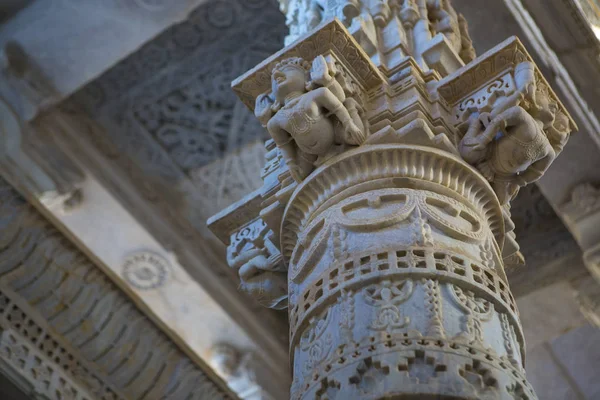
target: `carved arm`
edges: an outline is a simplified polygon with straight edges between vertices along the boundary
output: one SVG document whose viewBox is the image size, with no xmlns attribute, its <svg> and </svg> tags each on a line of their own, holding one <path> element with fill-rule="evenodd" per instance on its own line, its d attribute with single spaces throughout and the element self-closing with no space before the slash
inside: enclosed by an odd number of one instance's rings
<svg viewBox="0 0 600 400">
<path fill-rule="evenodd" d="M 327 88 L 322 87 L 312 91 L 315 101 L 319 106 L 324 108 L 337 117 L 346 131 L 346 135 L 345 139 L 348 144 L 361 144 L 366 138 L 365 132 L 358 127 L 353 120 L 348 110 L 340 100 Z"/>
</svg>

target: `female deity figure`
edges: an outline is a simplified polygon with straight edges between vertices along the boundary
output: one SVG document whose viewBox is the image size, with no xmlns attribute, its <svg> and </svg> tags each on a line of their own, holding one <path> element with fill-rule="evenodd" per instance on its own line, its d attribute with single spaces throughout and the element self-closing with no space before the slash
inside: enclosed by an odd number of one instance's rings
<svg viewBox="0 0 600 400">
<path fill-rule="evenodd" d="M 311 173 L 318 158 L 331 155 L 336 145 L 360 145 L 366 138 L 366 123 L 363 109 L 353 97 L 346 97 L 351 91 L 351 85 L 343 81 L 343 74 L 338 70 L 334 62 L 329 62 L 320 55 L 311 64 L 298 57 L 289 58 L 278 63 L 272 71 L 272 93 L 260 95 L 256 100 L 255 114 L 268 131 L 280 150 L 293 178 L 299 183 Z"/>
<path fill-rule="evenodd" d="M 515 67 L 515 82 L 517 89 L 513 94 L 499 99 L 490 112 L 474 113 L 470 117 L 468 130 L 459 145 L 459 152 L 465 160 L 478 168 L 494 189 L 502 205 L 506 205 L 517 193 L 519 188 L 539 179 L 557 156 L 568 139 L 569 125 L 568 117 L 559 109 L 557 103 L 550 98 L 545 87 L 538 87 L 535 80 L 534 67 L 530 62 L 524 62 Z"/>
</svg>

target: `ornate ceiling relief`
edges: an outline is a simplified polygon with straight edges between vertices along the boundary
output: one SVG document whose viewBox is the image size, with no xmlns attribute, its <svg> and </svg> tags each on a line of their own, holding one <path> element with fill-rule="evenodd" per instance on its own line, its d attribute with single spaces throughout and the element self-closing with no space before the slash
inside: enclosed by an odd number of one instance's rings
<svg viewBox="0 0 600 400">
<path fill-rule="evenodd" d="M 243 194 L 261 185 L 256 173 L 262 166 L 264 148 L 260 142 L 266 139 L 266 133 L 248 110 L 238 102 L 229 84 L 237 76 L 282 46 L 285 28 L 283 18 L 273 3 L 267 0 L 210 2 L 194 11 L 187 20 L 169 29 L 74 95 L 62 109 L 83 106 L 83 111 L 100 123 L 118 150 L 132 158 L 152 184 L 159 188 L 167 199 L 178 203 L 181 212 L 199 231 L 205 232 L 204 221 L 207 216 L 241 198 Z"/>
<path fill-rule="evenodd" d="M 5 181 L 0 180 L 0 228 L 3 233 L 0 249 L 0 325 L 4 331 L 0 343 L 0 356 L 36 386 L 36 390 L 52 399 L 91 399 L 114 400 L 118 399 L 177 398 L 205 399 L 230 398 L 228 394 L 208 376 L 150 321 L 136 307 L 93 263 L 54 228 Z"/>
</svg>

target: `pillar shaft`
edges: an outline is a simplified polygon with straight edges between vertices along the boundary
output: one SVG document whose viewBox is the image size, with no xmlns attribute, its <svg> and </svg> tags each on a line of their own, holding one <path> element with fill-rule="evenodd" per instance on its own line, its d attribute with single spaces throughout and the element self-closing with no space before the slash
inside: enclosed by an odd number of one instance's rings
<svg viewBox="0 0 600 400">
<path fill-rule="evenodd" d="M 497 243 L 503 236 L 502 215 L 494 193 L 475 170 L 447 154 L 418 146 L 366 144 L 333 160 L 302 183 L 290 199 L 282 227 L 282 253 L 289 256 L 290 344 L 294 375 L 291 399 L 359 399 L 391 397 L 410 398 L 513 399 L 519 393 L 534 399 L 533 390 L 526 381 L 523 368 L 523 336 L 514 300 L 508 288 Z"/>
</svg>

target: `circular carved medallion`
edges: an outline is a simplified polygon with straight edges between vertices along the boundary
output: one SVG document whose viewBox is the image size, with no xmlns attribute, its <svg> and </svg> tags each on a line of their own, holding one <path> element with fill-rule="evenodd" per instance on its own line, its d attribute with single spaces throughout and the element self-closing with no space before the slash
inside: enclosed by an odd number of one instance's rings
<svg viewBox="0 0 600 400">
<path fill-rule="evenodd" d="M 122 275 L 127 282 L 134 287 L 141 290 L 146 290 L 155 289 L 163 286 L 169 278 L 171 267 L 168 261 L 162 257 L 154 253 L 143 251 L 132 254 L 125 259 L 123 266 Z"/>
</svg>

